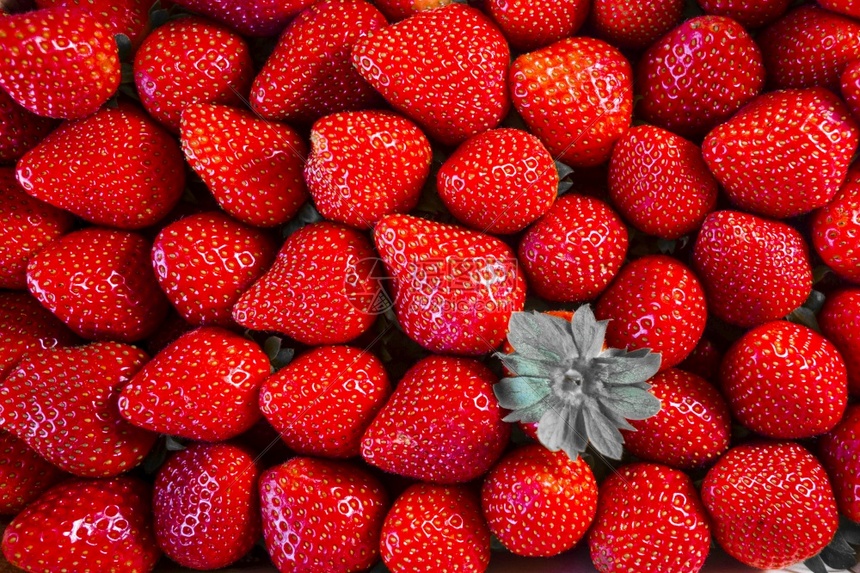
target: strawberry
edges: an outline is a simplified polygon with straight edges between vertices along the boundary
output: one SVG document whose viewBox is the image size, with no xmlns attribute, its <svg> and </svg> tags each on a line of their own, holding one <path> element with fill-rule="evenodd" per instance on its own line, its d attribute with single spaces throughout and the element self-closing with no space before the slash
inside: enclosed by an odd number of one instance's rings
<svg viewBox="0 0 860 573">
<path fill-rule="evenodd" d="M 212 444 L 195 444 L 184 450 L 175 453 L 160 469 L 154 485 L 153 496 L 154 530 L 158 545 L 172 560 L 185 567 L 197 569 L 216 569 L 230 565 L 247 553 L 255 543 L 261 532 L 257 486 L 259 471 L 252 456 L 242 448 L 224 443 Z"/>
<path fill-rule="evenodd" d="M 153 431 L 201 441 L 221 441 L 237 436 L 254 425 L 260 417 L 257 401 L 259 388 L 271 370 L 268 358 L 255 342 L 218 327 L 202 327 L 183 335 L 158 354 L 137 373 L 122 390 L 118 404 L 121 415 L 135 425 Z"/>
<path fill-rule="evenodd" d="M 632 72 L 629 62 L 617 49 L 600 40 L 583 37 L 565 39 L 533 52 L 519 56 L 510 67 L 509 86 L 513 104 L 533 134 L 537 136 L 555 158 L 573 167 L 589 167 L 605 162 L 610 156 L 612 145 L 630 126 L 632 111 Z"/>
<path fill-rule="evenodd" d="M 519 52 L 533 51 L 574 35 L 585 21 L 589 8 L 589 0 L 561 0 L 550 3 L 535 3 L 524 0 L 487 0 L 485 9 L 497 24 L 512 47 Z"/>
<path fill-rule="evenodd" d="M 365 432 L 361 442 L 361 454 L 367 462 L 389 472 L 419 480 L 446 484 L 467 482 L 485 474 L 501 454 L 508 442 L 510 427 L 502 421 L 503 413 L 493 395 L 492 385 L 498 380 L 485 366 L 472 359 L 437 356 L 432 356 L 421 360 L 412 367 L 398 384 L 393 394 Z"/>
<path fill-rule="evenodd" d="M 351 49 L 358 39 L 387 25 L 385 18 L 376 7 L 362 0 L 323 0 L 308 7 L 293 21 L 280 37 L 274 51 L 254 80 L 250 100 L 252 108 L 266 118 L 271 119 L 311 123 L 323 116 L 342 111 L 357 110 L 378 106 L 381 98 L 361 77 L 350 61 Z"/>
<path fill-rule="evenodd" d="M 765 69 L 760 51 L 755 42 L 739 23 L 729 18 L 718 16 L 701 16 L 684 22 L 650 47 L 638 65 L 636 72 L 637 86 L 643 96 L 637 108 L 645 120 L 685 137 L 693 137 L 702 135 L 725 120 L 763 90 L 765 81 Z"/>
<path fill-rule="evenodd" d="M 72 480 L 56 486 L 37 499 L 13 520 L 3 534 L 2 548 L 4 556 L 14 565 L 32 573 L 52 573 L 58 571 L 122 571 L 126 573 L 147 573 L 153 570 L 160 555 L 152 530 L 150 512 L 150 493 L 148 485 L 133 477 L 120 477 L 108 480 Z"/>
<path fill-rule="evenodd" d="M 701 285 L 693 272 L 683 264 L 671 257 L 660 255 L 652 255 L 641 258 L 622 267 L 612 284 L 601 296 L 595 308 L 595 315 L 600 320 L 609 320 L 606 342 L 609 347 L 632 350 L 647 348 L 662 355 L 661 370 L 665 370 L 678 364 L 694 349 L 704 331 L 707 314 L 705 296 Z"/>
<path fill-rule="evenodd" d="M 433 138 L 446 145 L 456 145 L 468 138 L 498 125 L 508 113 L 509 101 L 505 80 L 510 54 L 507 44 L 501 33 L 489 19 L 477 10 L 462 4 L 452 4 L 438 9 L 420 12 L 403 21 L 379 30 L 357 41 L 352 49 L 352 62 L 363 78 L 380 93 L 394 108 L 415 121 Z"/>
<path fill-rule="evenodd" d="M 758 0 L 751 2 L 744 0 L 697 0 L 698 4 L 705 13 L 710 14 L 729 17 L 740 23 L 747 28 L 757 28 L 771 23 L 785 14 L 793 0 Z"/>
<path fill-rule="evenodd" d="M 855 404 L 848 407 L 843 418 L 831 432 L 821 437 L 818 442 L 818 454 L 831 479 L 837 504 L 841 514 L 856 522 L 860 522 L 860 405 Z"/>
<path fill-rule="evenodd" d="M 150 243 L 140 235 L 132 232 L 113 230 L 93 227 L 73 232 L 53 241 L 31 258 L 27 271 L 27 287 L 41 303 L 81 337 L 89 339 L 110 339 L 125 342 L 138 341 L 154 333 L 167 313 L 168 302 L 159 288 L 149 262 Z"/>
<path fill-rule="evenodd" d="M 60 7 L 7 16 L 0 18 L 0 86 L 19 104 L 34 114 L 48 117 L 73 119 L 85 117 L 94 113 L 114 94 L 120 83 L 120 64 L 114 39 L 110 29 L 102 23 L 98 17 L 86 10 L 75 7 Z"/>
<path fill-rule="evenodd" d="M 374 4 L 385 16 L 390 21 L 398 21 L 403 20 L 419 12 L 432 9 L 437 8 L 450 4 L 455 0 L 374 0 Z"/>
<path fill-rule="evenodd" d="M 350 463 L 297 457 L 262 474 L 259 486 L 265 543 L 274 564 L 281 572 L 300 573 L 315 573 L 321 571 L 336 571 L 351 572 L 369 569 L 379 557 L 379 537 L 388 504 L 388 497 L 378 480 L 365 470 Z"/>
<path fill-rule="evenodd" d="M 826 546 L 835 534 L 838 522 L 836 506 L 830 483 L 824 469 L 814 456 L 801 446 L 790 442 L 748 444 L 735 447 L 722 457 L 706 476 L 701 490 L 702 500 L 711 518 L 715 538 L 725 551 L 743 563 L 761 569 L 779 569 L 814 556 Z"/>
<path fill-rule="evenodd" d="M 66 474 L 40 456 L 23 442 L 12 434 L 0 431 L 0 482 L 0 514 L 5 515 L 17 514 L 47 490 L 63 479 Z"/>
<path fill-rule="evenodd" d="M 580 302 L 595 298 L 609 285 L 623 263 L 628 248 L 628 233 L 621 219 L 608 205 L 597 199 L 578 195 L 565 195 L 558 199 L 546 214 L 531 226 L 522 237 L 518 250 L 519 259 L 529 280 L 529 284 L 537 295 L 550 301 L 565 302 Z"/>
<path fill-rule="evenodd" d="M 594 518 L 597 506 L 597 485 L 591 469 L 582 458 L 572 460 L 563 452 L 551 452 L 538 444 L 528 444 L 510 452 L 489 472 L 482 485 L 482 508 L 491 531 L 508 550 L 518 555 L 533 557 L 540 556 L 554 556 L 571 548 L 583 538 Z"/>
<path fill-rule="evenodd" d="M 818 318 L 821 329 L 825 337 L 836 346 L 844 360 L 847 370 L 849 391 L 852 395 L 860 396 L 860 288 L 849 288 L 833 294 L 827 298 Z"/>
<path fill-rule="evenodd" d="M 245 36 L 258 37 L 270 36 L 279 34 L 295 15 L 315 2 L 312 0 L 282 0 L 275 2 L 271 0 L 174 0 L 175 4 L 182 6 L 190 10 L 226 24 Z"/>
<path fill-rule="evenodd" d="M 387 112 L 373 111 L 340 112 L 323 118 L 314 124 L 311 133 L 311 149 L 304 171 L 307 186 L 317 208 L 324 218 L 362 229 L 370 229 L 386 214 L 408 212 L 417 205 L 423 186 L 429 174 L 432 152 L 429 142 L 419 128 L 408 119 Z"/>
<path fill-rule="evenodd" d="M 0 242 L 0 288 L 13 289 L 26 289 L 26 269 L 31 256 L 47 244 L 69 231 L 74 223 L 74 218 L 68 213 L 30 197 L 20 187 L 11 168 L 0 168 L 0 227 L 5 230 Z"/>
<path fill-rule="evenodd" d="M 106 107 L 88 118 L 64 123 L 22 158 L 17 165 L 17 177 L 25 191 L 37 199 L 66 210 L 92 223 L 128 229 L 138 229 L 152 225 L 166 216 L 180 198 L 184 187 L 184 168 L 180 149 L 170 135 L 137 107 L 128 103 L 121 103 L 115 108 Z"/>
<path fill-rule="evenodd" d="M 819 0 L 818 4 L 822 7 L 830 11 L 840 13 L 851 17 L 855 19 L 860 19 L 860 7 L 852 0 Z"/>
<path fill-rule="evenodd" d="M 219 212 L 209 212 L 189 216 L 164 227 L 154 241 L 151 254 L 152 265 L 158 282 L 170 301 L 186 321 L 195 325 L 211 324 L 225 326 L 232 325 L 232 306 L 246 289 L 267 271 L 275 257 L 276 246 L 271 236 L 259 230 L 244 225 Z"/>
<path fill-rule="evenodd" d="M 525 282 L 517 267 L 516 258 L 508 246 L 497 239 L 474 231 L 405 215 L 389 215 L 381 220 L 374 229 L 374 242 L 392 282 L 395 309 L 400 326 L 410 338 L 425 348 L 438 353 L 478 355 L 490 352 L 504 340 L 507 320 L 512 312 L 522 310 L 525 302 Z"/>
<path fill-rule="evenodd" d="M 769 87 L 780 89 L 820 86 L 838 91 L 841 75 L 849 62 L 860 59 L 860 23 L 845 17 L 811 5 L 804 5 L 793 10 L 761 32 L 757 38 L 768 74 Z"/>
<path fill-rule="evenodd" d="M 427 484 L 414 484 L 401 494 L 393 504 L 385 519 L 381 533 L 380 550 L 382 559 L 390 573 L 435 573 L 443 563 L 446 571 L 459 571 L 465 573 L 483 573 L 490 564 L 490 534 L 482 514 L 479 500 L 476 494 L 462 486 L 446 486 Z"/>
<path fill-rule="evenodd" d="M 279 332 L 305 344 L 312 345 L 346 343 L 368 330 L 376 319 L 374 305 L 381 292 L 381 287 L 374 273 L 375 259 L 370 241 L 357 231 L 331 222 L 319 222 L 304 227 L 289 237 L 280 250 L 272 267 L 246 291 L 233 307 L 233 318 L 240 325 L 246 328 Z"/>
<path fill-rule="evenodd" d="M 253 76 L 253 65 L 248 47 L 242 37 L 225 27 L 194 15 L 173 20 L 151 32 L 134 57 L 134 82 L 143 105 L 149 114 L 174 133 L 179 133 L 181 111 L 193 103 L 212 103 L 239 106 L 246 100 Z"/>
<path fill-rule="evenodd" d="M 625 449 L 637 457 L 681 469 L 692 469 L 709 465 L 718 459 L 728 448 L 731 435 L 731 417 L 728 406 L 716 388 L 699 376 L 673 368 L 659 373 L 649 380 L 651 391 L 661 402 L 662 408 L 656 415 L 645 420 L 630 422 L 636 431 L 623 431 Z"/>
<path fill-rule="evenodd" d="M 485 132 L 468 139 L 443 164 L 437 174 L 437 190 L 442 201 L 455 217 L 468 226 L 484 232 L 503 234 L 518 232 L 546 213 L 555 201 L 558 190 L 559 176 L 551 155 L 537 138 L 527 132 L 515 129 L 503 128 Z"/>
<path fill-rule="evenodd" d="M 298 454 L 324 457 L 347 458 L 359 455 L 362 435 L 386 401 L 391 391 L 388 376 L 381 361 L 369 352 L 346 346 L 324 346 L 315 348 L 300 356 L 266 380 L 260 390 L 259 409 L 290 448 Z"/>
<path fill-rule="evenodd" d="M 0 385 L 0 426 L 23 440 L 34 450 L 53 464 L 67 472 L 84 477 L 98 477 L 115 476 L 136 466 L 143 460 L 155 442 L 155 435 L 130 425 L 121 418 L 117 405 L 120 390 L 148 359 L 146 353 L 132 346 L 111 342 L 96 342 L 86 346 L 38 351 L 27 354 Z"/>
<path fill-rule="evenodd" d="M 283 224 L 293 217 L 308 197 L 302 174 L 302 170 L 307 150 L 304 142 L 294 130 L 286 125 L 262 120 L 249 111 L 219 105 L 199 104 L 187 107 L 182 113 L 181 130 L 182 148 L 189 164 L 205 183 L 221 207 L 234 218 L 249 225 L 271 227 Z"/>
<path fill-rule="evenodd" d="M 600 485 L 597 515 L 588 537 L 591 559 L 597 570 L 602 573 L 619 573 L 633 571 L 644 573 L 660 573 L 666 571 L 677 573 L 699 573 L 710 550 L 710 528 L 708 516 L 691 479 L 682 472 L 659 464 L 638 463 L 625 466 L 609 477 Z"/>
<path fill-rule="evenodd" d="M 678 368 L 682 370 L 696 375 L 709 381 L 715 381 L 723 356 L 721 350 L 705 335 L 700 340 L 692 352 L 682 362 L 678 364 Z"/>
<path fill-rule="evenodd" d="M 43 139 L 53 130 L 57 123 L 55 120 L 35 115 L 22 107 L 5 92 L 0 89 L 0 162 L 7 163 L 13 163 Z"/>
<path fill-rule="evenodd" d="M 846 176 L 848 167 L 858 143 L 858 128 L 845 107 L 835 95 L 821 88 L 811 88 L 803 90 L 789 90 L 765 94 L 755 99 L 729 120 L 709 133 L 703 143 L 702 150 L 705 161 L 734 204 L 745 210 L 773 218 L 785 218 L 805 213 L 824 205 L 835 196 Z M 768 125 L 768 130 L 762 130 L 761 125 Z"/>
<path fill-rule="evenodd" d="M 720 384 L 736 419 L 746 427 L 764 436 L 776 438 L 791 439 L 811 437 L 830 431 L 842 417 L 847 404 L 847 377 L 845 365 L 835 346 L 809 327 L 785 321 L 776 321 L 764 324 L 746 333 L 725 353 L 720 372 Z"/>
<path fill-rule="evenodd" d="M 860 209 L 860 166 L 849 169 L 846 180 L 831 202 L 823 206 L 814 213 L 811 224 L 812 245 L 823 261 L 838 275 L 855 283 L 860 283 Z"/>
<path fill-rule="evenodd" d="M 704 287 L 710 312 L 715 316 L 734 325 L 750 327 L 781 318 L 804 303 L 811 292 L 812 275 L 806 243 L 798 232 L 786 224 L 735 211 L 718 211 L 708 215 L 703 224 L 694 247 L 693 259 L 694 267 Z"/>
<path fill-rule="evenodd" d="M 642 232 L 667 239 L 676 239 L 699 228 L 707 213 L 714 209 L 717 199 L 718 185 L 704 161 L 698 146 L 670 132 L 654 126 L 641 125 L 630 129 L 616 144 L 612 152 L 609 174 L 609 187 L 612 200 L 623 216 Z"/>
<path fill-rule="evenodd" d="M 840 90 L 842 97 L 855 121 L 860 122 L 860 59 L 851 62 L 846 65 L 840 79 Z"/>
<path fill-rule="evenodd" d="M 594 0 L 590 15 L 591 23 L 597 36 L 618 47 L 637 49 L 645 49 L 680 23 L 685 6 L 684 0 L 663 0 L 648 2 L 627 2 L 623 0 Z"/>
<path fill-rule="evenodd" d="M 122 34 L 129 38 L 132 49 L 137 49 L 149 31 L 149 10 L 152 4 L 146 0 L 35 0 L 36 6 L 41 9 L 64 6 L 78 6 L 96 16 L 108 30 L 111 36 Z"/>
</svg>

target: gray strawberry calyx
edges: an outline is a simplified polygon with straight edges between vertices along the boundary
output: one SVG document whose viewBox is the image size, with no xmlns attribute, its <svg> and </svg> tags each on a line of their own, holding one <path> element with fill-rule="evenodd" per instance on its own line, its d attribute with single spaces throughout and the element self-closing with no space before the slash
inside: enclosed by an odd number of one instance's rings
<svg viewBox="0 0 860 573">
<path fill-rule="evenodd" d="M 662 356 L 647 349 L 631 351 L 603 347 L 608 321 L 597 321 L 589 305 L 583 305 L 574 314 L 571 320 L 540 312 L 513 312 L 509 322 L 508 341 L 514 351 L 495 354 L 512 374 L 494 385 L 494 392 L 501 407 L 512 411 L 503 419 L 507 422 L 537 423 L 537 435 L 540 442 L 551 451 L 564 450 L 573 461 L 590 445 L 599 453 L 613 459 L 620 459 L 623 453 L 623 437 L 619 429 L 636 430 L 627 420 L 644 420 L 658 413 L 662 404 L 650 391 L 651 385 L 646 382 L 659 370 Z"/>
</svg>

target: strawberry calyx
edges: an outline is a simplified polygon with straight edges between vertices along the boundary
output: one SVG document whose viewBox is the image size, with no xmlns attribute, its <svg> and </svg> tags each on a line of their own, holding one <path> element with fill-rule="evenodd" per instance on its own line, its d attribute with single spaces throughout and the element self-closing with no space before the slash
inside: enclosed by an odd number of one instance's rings
<svg viewBox="0 0 860 573">
<path fill-rule="evenodd" d="M 840 521 L 839 527 L 833 539 L 828 546 L 817 555 L 803 562 L 814 573 L 825 573 L 835 571 L 850 571 L 860 563 L 858 559 L 858 550 L 860 550 L 860 524 L 843 517 Z"/>
<path fill-rule="evenodd" d="M 627 420 L 644 420 L 658 413 L 662 404 L 650 391 L 651 385 L 646 381 L 659 371 L 661 355 L 646 348 L 631 352 L 614 348 L 605 348 L 604 343 L 608 321 L 597 321 L 590 306 L 585 304 L 575 312 L 570 320 L 542 313 L 514 312 L 510 318 L 508 340 L 514 351 L 495 354 L 514 375 L 503 379 L 493 387 L 500 406 L 512 411 L 503 419 L 508 422 L 538 423 L 538 440 L 551 451 L 563 450 L 572 460 L 576 460 L 589 444 L 601 455 L 617 460 L 622 457 L 624 440 L 619 429 L 634 430 Z"/>
<path fill-rule="evenodd" d="M 288 365 L 292 361 L 295 356 L 295 350 L 292 348 L 287 348 L 283 347 L 283 339 L 278 336 L 270 336 L 264 341 L 263 350 L 266 355 L 269 359 L 273 373 Z"/>
</svg>

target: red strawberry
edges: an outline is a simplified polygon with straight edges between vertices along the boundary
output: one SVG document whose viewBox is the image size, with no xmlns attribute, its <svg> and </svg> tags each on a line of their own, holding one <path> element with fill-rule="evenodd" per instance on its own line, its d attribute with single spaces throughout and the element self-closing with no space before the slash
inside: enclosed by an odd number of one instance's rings
<svg viewBox="0 0 860 573">
<path fill-rule="evenodd" d="M 452 4 L 438 9 L 420 12 L 401 22 L 382 29 L 357 41 L 352 52 L 352 62 L 359 72 L 394 108 L 415 121 L 433 138 L 446 145 L 455 145 L 468 138 L 498 125 L 507 114 L 510 103 L 504 81 L 510 56 L 506 40 L 492 22 L 476 9 L 460 4 Z"/>
<path fill-rule="evenodd" d="M 818 317 L 819 324 L 825 337 L 836 346 L 844 360 L 847 368 L 849 392 L 854 395 L 860 396 L 860 288 L 851 288 L 829 295 Z"/>
<path fill-rule="evenodd" d="M 709 552 L 711 536 L 708 516 L 691 479 L 680 471 L 656 464 L 637 463 L 625 466 L 605 480 L 600 487 L 597 514 L 588 538 L 592 562 L 600 573 L 625 573 L 633 570 L 639 573 L 661 573 L 669 570 L 675 573 L 699 573 Z"/>
<path fill-rule="evenodd" d="M 293 573 L 316 573 L 320 571 L 360 571 L 368 569 L 378 560 L 380 532 L 388 505 L 388 497 L 378 480 L 363 469 L 349 463 L 298 457 L 263 473 L 259 482 L 264 536 L 267 549 L 279 571 Z"/>
<path fill-rule="evenodd" d="M 375 320 L 377 310 L 374 306 L 382 290 L 374 273 L 376 260 L 370 242 L 357 231 L 334 223 L 320 222 L 302 228 L 287 239 L 270 270 L 245 292 L 233 308 L 233 317 L 238 324 L 246 328 L 279 332 L 305 344 L 312 345 L 346 343 L 368 330 Z"/>
<path fill-rule="evenodd" d="M 537 295 L 550 301 L 567 302 L 579 302 L 593 299 L 605 289 L 614 277 L 623 263 L 628 248 L 628 233 L 620 217 L 607 205 L 599 200 L 578 195 L 565 195 L 559 199 L 547 213 L 526 231 L 519 246 L 519 259 L 528 277 L 529 284 Z"/>
<path fill-rule="evenodd" d="M 147 0 L 34 0 L 38 8 L 49 8 L 63 6 L 78 6 L 96 16 L 107 29 L 112 36 L 123 34 L 129 38 L 133 49 L 137 49 L 149 30 L 149 10 L 152 4 Z"/>
<path fill-rule="evenodd" d="M 847 105 L 855 121 L 860 121 L 860 60 L 855 60 L 847 64 L 840 78 L 840 89 L 843 100 Z"/>
<path fill-rule="evenodd" d="M 134 80 L 143 105 L 151 116 L 175 133 L 179 133 L 181 111 L 193 103 L 212 103 L 241 106 L 248 94 L 253 76 L 253 65 L 248 47 L 242 37 L 225 27 L 195 16 L 189 16 L 170 21 L 149 34 L 134 57 Z"/>
<path fill-rule="evenodd" d="M 120 415 L 117 406 L 120 390 L 148 359 L 146 353 L 132 346 L 111 342 L 97 342 L 86 346 L 33 352 L 26 355 L 7 377 L 0 388 L 0 426 L 16 435 L 42 456 L 58 467 L 73 474 L 88 477 L 115 476 L 136 466 L 143 460 L 155 442 L 155 435 L 128 424 Z"/>
<path fill-rule="evenodd" d="M 724 356 L 720 374 L 720 384 L 736 419 L 746 427 L 764 436 L 785 439 L 807 438 L 829 431 L 837 424 L 844 412 L 847 401 L 847 377 L 845 365 L 838 351 L 830 342 L 808 327 L 785 321 L 775 321 L 760 326 L 748 332 L 735 343 Z"/>
<path fill-rule="evenodd" d="M 76 7 L 59 7 L 0 18 L 0 86 L 17 102 L 31 112 L 42 116 L 73 119 L 85 117 L 94 113 L 114 94 L 120 84 L 120 64 L 112 31 L 104 25 L 96 15 Z"/>
<path fill-rule="evenodd" d="M 242 448 L 224 443 L 212 444 L 196 444 L 176 453 L 160 468 L 154 487 L 153 497 L 154 529 L 158 545 L 170 559 L 185 567 L 197 569 L 216 569 L 230 565 L 247 553 L 255 543 L 261 532 L 257 486 L 259 471 L 252 456 Z"/>
<path fill-rule="evenodd" d="M 477 355 L 491 352 L 504 340 L 507 322 L 512 312 L 522 310 L 525 302 L 525 282 L 517 268 L 516 259 L 509 247 L 497 239 L 474 231 L 404 215 L 391 215 L 382 219 L 374 228 L 374 242 L 392 280 L 395 311 L 400 325 L 408 336 L 425 348 L 438 353 Z"/>
<path fill-rule="evenodd" d="M 860 7 L 852 0 L 819 0 L 818 4 L 822 7 L 828 10 L 846 15 L 856 19 L 860 19 Z"/>
<path fill-rule="evenodd" d="M 455 217 L 468 226 L 484 232 L 503 234 L 518 232 L 546 213 L 554 202 L 558 192 L 559 176 L 551 155 L 537 138 L 527 132 L 515 129 L 503 128 L 485 132 L 467 140 L 444 162 L 437 174 L 437 187 L 440 198 Z"/>
<path fill-rule="evenodd" d="M 249 111 L 219 105 L 201 104 L 190 106 L 183 111 L 181 124 L 182 148 L 189 164 L 207 185 L 222 209 L 238 220 L 254 226 L 271 227 L 283 224 L 295 215 L 307 197 L 302 171 L 307 150 L 304 142 L 294 130 L 286 125 L 262 120 Z"/>
<path fill-rule="evenodd" d="M 490 564 L 490 534 L 482 514 L 479 500 L 476 494 L 462 486 L 444 486 L 428 484 L 414 484 L 402 493 L 394 503 L 386 516 L 381 533 L 380 550 L 382 559 L 390 573 L 437 573 L 440 565 L 444 563 L 446 571 L 459 571 L 465 573 L 483 573 Z"/>
<path fill-rule="evenodd" d="M 808 256 L 808 249 L 801 235 L 790 226 L 736 211 L 719 211 L 710 214 L 705 220 L 695 244 L 693 257 L 694 267 L 703 284 L 711 313 L 722 320 L 739 326 L 750 327 L 781 318 L 804 303 L 812 289 L 812 272 Z"/>
<path fill-rule="evenodd" d="M 43 139 L 53 130 L 57 123 L 55 120 L 38 116 L 23 108 L 4 91 L 0 90 L 0 162 L 5 163 L 9 162 L 13 163 Z"/>
<path fill-rule="evenodd" d="M 13 515 L 18 513 L 48 489 L 63 479 L 67 475 L 47 461 L 30 448 L 24 442 L 13 435 L 5 432 L 0 432 L 0 515 Z"/>
<path fill-rule="evenodd" d="M 597 506 L 597 485 L 591 469 L 581 457 L 573 461 L 563 452 L 551 452 L 538 444 L 530 444 L 519 448 L 506 455 L 487 475 L 482 485 L 482 507 L 491 531 L 509 551 L 522 556 L 553 556 L 572 548 L 583 538 L 594 518 Z"/>
<path fill-rule="evenodd" d="M 814 556 L 829 544 L 835 533 L 838 523 L 837 511 L 831 487 L 824 469 L 814 456 L 801 446 L 790 442 L 775 443 L 757 443 L 739 446 L 726 453 L 708 473 L 702 487 L 702 501 L 711 517 L 715 537 L 724 550 L 743 563 L 761 569 L 778 569 Z"/>
<path fill-rule="evenodd" d="M 374 0 L 374 4 L 385 16 L 389 21 L 399 21 L 407 18 L 419 12 L 441 7 L 452 3 L 455 0 Z"/>
<path fill-rule="evenodd" d="M 630 125 L 632 110 L 632 71 L 629 63 L 617 49 L 600 40 L 583 37 L 565 39 L 539 50 L 518 57 L 511 66 L 509 74 L 509 86 L 514 106 L 530 129 L 544 144 L 555 158 L 574 167 L 586 167 L 601 164 L 609 158 L 612 146 Z"/>
<path fill-rule="evenodd" d="M 255 37 L 265 37 L 279 34 L 294 16 L 315 2 L 312 0 L 174 0 L 175 3 L 188 9 L 224 23 L 244 35 Z"/>
<path fill-rule="evenodd" d="M 763 90 L 765 79 L 765 70 L 759 48 L 742 26 L 734 20 L 720 16 L 702 16 L 686 21 L 650 47 L 637 68 L 637 84 L 642 96 L 638 109 L 645 120 L 686 137 L 702 135 L 725 120 Z"/>
<path fill-rule="evenodd" d="M 96 224 L 131 229 L 147 227 L 164 218 L 178 201 L 184 188 L 184 167 L 179 147 L 168 133 L 134 105 L 122 103 L 116 108 L 104 108 L 88 118 L 63 124 L 23 157 L 17 164 L 17 177 L 24 189 L 32 196 Z"/>
<path fill-rule="evenodd" d="M 282 34 L 274 51 L 254 80 L 250 100 L 252 108 L 265 118 L 311 123 L 323 116 L 336 112 L 376 107 L 380 102 L 379 96 L 361 77 L 350 61 L 352 47 L 359 39 L 387 25 L 385 18 L 374 6 L 362 0 L 323 0 L 305 9 Z"/>
<path fill-rule="evenodd" d="M 718 185 L 703 160 L 701 150 L 694 144 L 670 132 L 657 127 L 643 125 L 631 128 L 617 143 L 613 149 L 610 165 L 609 178 L 610 195 L 621 214 L 637 228 L 645 233 L 668 239 L 676 239 L 699 228 L 707 213 L 713 209 L 717 201 Z"/>
<path fill-rule="evenodd" d="M 746 0 L 697 0 L 698 5 L 708 14 L 724 16 L 734 19 L 747 28 L 757 28 L 773 22 L 782 16 L 788 9 L 793 0 L 757 0 L 753 3 Z"/>
<path fill-rule="evenodd" d="M 700 339 L 698 344 L 685 360 L 679 363 L 678 368 L 685 371 L 696 375 L 710 381 L 715 381 L 723 356 L 723 354 L 711 340 L 705 336 Z"/>
<path fill-rule="evenodd" d="M 841 75 L 849 62 L 860 59 L 860 23 L 840 15 L 806 4 L 795 9 L 762 31 L 756 39 L 761 47 L 770 87 L 779 89 L 821 86 L 838 91 Z"/>
<path fill-rule="evenodd" d="M 430 144 L 419 128 L 408 119 L 387 112 L 373 111 L 357 111 L 333 114 L 323 118 L 315 123 L 311 132 L 311 149 L 304 172 L 309 191 L 320 214 L 327 219 L 362 229 L 372 228 L 385 214 L 408 212 L 416 206 L 429 173 L 432 156 Z"/>
<path fill-rule="evenodd" d="M 831 202 L 818 209 L 813 215 L 811 227 L 812 244 L 823 261 L 840 276 L 855 283 L 860 283 L 860 166 L 849 169 L 846 180 Z"/>
<path fill-rule="evenodd" d="M 153 570 L 160 555 L 152 530 L 150 510 L 151 506 L 149 486 L 136 478 L 120 477 L 108 480 L 74 480 L 56 486 L 37 499 L 12 521 L 3 534 L 2 548 L 4 556 L 14 565 L 32 573 L 52 573 L 58 571 L 122 571 L 126 573 L 147 573 Z"/>
<path fill-rule="evenodd" d="M 0 288 L 13 289 L 26 289 L 26 270 L 29 259 L 44 246 L 69 231 L 74 223 L 74 218 L 68 213 L 32 198 L 23 191 L 16 180 L 14 170 L 7 168 L 0 168 L 0 228 L 5 229 L 0 241 Z"/>
<path fill-rule="evenodd" d="M 210 212 L 186 217 L 163 228 L 153 243 L 151 258 L 157 280 L 170 301 L 186 321 L 194 325 L 211 324 L 229 326 L 233 324 L 231 312 L 233 305 L 247 288 L 267 271 L 275 257 L 276 246 L 271 236 L 257 229 L 248 227 L 219 212 Z"/>
<path fill-rule="evenodd" d="M 841 514 L 856 522 L 860 522 L 860 405 L 855 404 L 848 407 L 843 418 L 831 432 L 821 437 L 818 443 L 819 458 L 828 472 L 832 482 L 837 504 Z"/>
<path fill-rule="evenodd" d="M 369 352 L 346 346 L 326 346 L 315 348 L 300 356 L 266 380 L 260 390 L 260 410 L 290 448 L 298 454 L 340 458 L 354 457 L 359 454 L 362 435 L 386 401 L 391 391 L 388 376 L 380 360 Z"/>
<path fill-rule="evenodd" d="M 398 384 L 396 390 L 365 432 L 361 444 L 361 454 L 367 462 L 388 472 L 416 479 L 438 483 L 463 483 L 482 476 L 500 456 L 508 442 L 510 428 L 502 419 L 504 414 L 493 395 L 492 385 L 498 380 L 485 366 L 471 359 L 437 356 L 431 356 L 416 363 Z"/>
<path fill-rule="evenodd" d="M 546 46 L 575 34 L 585 21 L 589 8 L 589 0 L 560 0 L 549 3 L 536 3 L 525 0 L 487 0 L 486 9 L 502 31 L 512 48 L 520 52 L 532 51 Z"/>
<path fill-rule="evenodd" d="M 727 122 L 712 130 L 704 140 L 702 150 L 705 161 L 734 204 L 746 210 L 769 217 L 784 218 L 802 214 L 824 205 L 834 197 L 846 176 L 848 167 L 858 143 L 858 127 L 837 97 L 820 87 L 803 90 L 789 90 L 766 94 L 757 98 Z"/>
<path fill-rule="evenodd" d="M 731 435 L 731 417 L 728 406 L 717 389 L 705 380 L 693 374 L 672 368 L 657 374 L 648 381 L 651 386 L 650 390 L 661 402 L 663 408 L 655 415 L 645 420 L 630 422 L 636 431 L 622 431 L 625 449 L 635 456 L 681 469 L 691 469 L 709 465 L 718 459 L 728 448 Z"/>
<path fill-rule="evenodd" d="M 662 0 L 647 2 L 630 2 L 623 0 L 594 0 L 590 14 L 591 22 L 597 35 L 615 46 L 636 49 L 643 49 L 649 46 L 680 23 L 685 6 L 684 0 Z"/>
<path fill-rule="evenodd" d="M 269 361 L 264 352 L 252 341 L 218 327 L 201 327 L 182 336 L 157 355 L 139 371 L 123 389 L 119 401 L 120 414 L 133 424 L 153 431 L 201 441 L 221 441 L 237 436 L 254 425 L 260 417 L 257 401 L 259 388 L 270 372 Z"/>
<path fill-rule="evenodd" d="M 30 259 L 27 272 L 27 286 L 31 293 L 46 307 L 81 337 L 89 339 L 109 339 L 127 342 L 141 340 L 155 331 L 167 313 L 169 303 L 159 288 L 150 264 L 150 243 L 137 233 L 99 228 L 88 228 L 70 233 L 50 243 Z"/>
</svg>

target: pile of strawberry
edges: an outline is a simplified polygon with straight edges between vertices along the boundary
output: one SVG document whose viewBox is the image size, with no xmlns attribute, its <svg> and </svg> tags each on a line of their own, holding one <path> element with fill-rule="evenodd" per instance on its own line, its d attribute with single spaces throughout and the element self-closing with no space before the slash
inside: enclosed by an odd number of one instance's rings
<svg viewBox="0 0 860 573">
<path fill-rule="evenodd" d="M 270 560 L 283 573 L 486 571 L 493 549 L 531 557 L 553 556 L 585 543 L 599 572 L 692 573 L 702 569 L 714 541 L 738 561 L 763 570 L 805 562 L 814 572 L 855 567 L 860 534 L 860 164 L 851 165 L 860 139 L 860 8 L 852 0 L 697 0 L 475 0 L 173 0 L 21 0 L 0 16 L 0 515 L 7 515 L 1 554 L 13 565 L 31 573 L 148 572 L 167 560 L 197 570 Z"/>
</svg>

